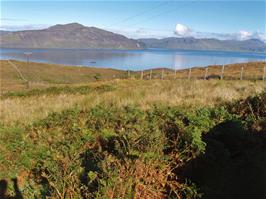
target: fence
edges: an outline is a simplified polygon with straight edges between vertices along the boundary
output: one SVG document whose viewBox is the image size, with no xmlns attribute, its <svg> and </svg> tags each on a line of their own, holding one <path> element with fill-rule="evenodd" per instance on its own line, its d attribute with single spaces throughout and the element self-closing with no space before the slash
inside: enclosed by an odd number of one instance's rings
<svg viewBox="0 0 266 199">
<path fill-rule="evenodd" d="M 208 80 L 212 79 L 229 80 L 261 80 L 266 82 L 266 62 L 257 62 L 259 63 L 236 64 L 217 66 L 213 66 L 193 68 L 186 69 L 180 70 L 163 68 L 151 69 L 150 70 L 132 71 L 128 70 L 117 75 L 113 75 L 112 79 L 123 79 L 132 78 L 144 80 L 161 79 L 161 80 L 174 79 L 189 79 L 187 80 L 195 79 L 199 79 Z M 19 68 L 16 64 L 9 60 L 8 59 L 8 64 L 16 70 L 18 76 L 23 82 L 27 89 L 31 87 L 35 84 L 45 84 L 45 82 L 39 82 L 31 80 L 31 81 L 27 78 L 22 73 Z"/>
<path fill-rule="evenodd" d="M 132 75 L 128 78 L 131 78 L 148 80 L 155 79 L 159 79 L 163 80 L 168 79 L 189 79 L 187 80 L 195 79 L 199 79 L 208 80 L 212 79 L 229 80 L 261 80 L 266 81 L 266 62 L 264 66 L 258 66 L 240 65 L 234 66 L 236 65 L 227 65 L 207 67 L 192 68 L 180 70 L 176 70 L 164 68 L 136 71 L 131 71 L 127 73 Z"/>
</svg>

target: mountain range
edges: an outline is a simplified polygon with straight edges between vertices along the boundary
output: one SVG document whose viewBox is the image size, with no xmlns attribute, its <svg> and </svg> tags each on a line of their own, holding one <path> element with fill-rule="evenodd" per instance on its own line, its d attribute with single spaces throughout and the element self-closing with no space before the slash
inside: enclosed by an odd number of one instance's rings
<svg viewBox="0 0 266 199">
<path fill-rule="evenodd" d="M 0 36 L 6 34 L 10 33 L 12 31 L 8 31 L 0 30 Z"/>
<path fill-rule="evenodd" d="M 122 35 L 117 34 L 97 28 L 93 27 L 87 27 L 77 23 L 71 23 L 69 24 L 52 26 L 46 29 L 40 30 L 31 30 L 11 32 L 2 32 L 0 35 L 0 41 L 1 47 L 6 48 L 68 48 L 72 49 L 76 48 L 81 49 L 91 48 L 116 49 L 140 49 L 144 48 L 144 44 L 136 40 L 130 39 Z"/>
<path fill-rule="evenodd" d="M 46 29 L 40 30 L 9 31 L 0 31 L 0 46 L 3 48 L 57 48 L 84 49 L 88 48 L 107 49 L 139 49 L 152 48 L 175 49 L 198 50 L 210 50 L 233 51 L 255 52 L 266 53 L 266 45 L 264 42 L 257 39 L 251 39 L 242 41 L 234 40 L 203 39 L 189 38 L 184 38 L 172 37 L 161 39 L 148 38 L 142 39 L 130 39 L 122 35 L 94 27 L 87 27 L 77 23 L 71 23 L 69 24 L 52 26 Z"/>
<path fill-rule="evenodd" d="M 250 39 L 241 41 L 237 40 L 229 40 L 207 39 L 209 38 L 203 39 L 198 39 L 189 37 L 185 38 L 169 37 L 170 38 L 158 39 L 140 39 L 137 41 L 143 42 L 147 48 L 153 48 L 174 49 L 199 50 L 202 50 L 233 51 L 256 52 L 266 52 L 266 45 L 263 41 L 256 39 Z"/>
</svg>

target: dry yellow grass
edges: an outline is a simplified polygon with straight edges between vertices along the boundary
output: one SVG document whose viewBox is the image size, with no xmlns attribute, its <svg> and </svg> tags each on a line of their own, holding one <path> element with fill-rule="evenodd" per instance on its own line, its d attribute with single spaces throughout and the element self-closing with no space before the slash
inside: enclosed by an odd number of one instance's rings
<svg viewBox="0 0 266 199">
<path fill-rule="evenodd" d="M 59 111 L 76 106 L 82 108 L 88 108 L 98 104 L 114 104 L 118 106 L 131 105 L 137 105 L 145 109 L 155 104 L 161 104 L 175 106 L 183 106 L 184 108 L 206 106 L 210 106 L 212 107 L 222 102 L 226 102 L 246 97 L 250 95 L 254 95 L 266 90 L 266 83 L 259 81 L 254 82 L 250 81 L 230 81 L 212 80 L 208 81 L 200 80 L 153 80 L 149 81 L 141 80 L 115 80 L 107 82 L 91 83 L 88 85 L 105 84 L 112 85 L 116 90 L 101 93 L 95 92 L 86 95 L 76 94 L 44 95 L 40 96 L 20 97 L 2 99 L 0 103 L 0 120 L 5 124 L 10 124 L 18 121 L 21 123 L 29 123 L 37 119 L 43 118 L 53 111 Z"/>
<path fill-rule="evenodd" d="M 174 71 L 170 70 L 165 70 L 165 80 L 138 80 L 140 77 L 140 72 L 132 72 L 130 76 L 138 78 L 137 79 L 127 80 L 109 80 L 116 78 L 126 77 L 128 72 L 118 70 L 81 67 L 72 67 L 59 65 L 35 63 L 26 64 L 26 62 L 12 61 L 19 69 L 26 79 L 31 80 L 32 84 L 30 89 L 37 88 L 43 88 L 53 86 L 60 86 L 69 85 L 74 86 L 83 85 L 96 86 L 100 84 L 107 84 L 113 86 L 115 90 L 108 92 L 103 92 L 99 93 L 95 92 L 86 95 L 76 94 L 43 95 L 18 98 L 13 98 L 1 99 L 0 104 L 0 121 L 5 124 L 10 124 L 17 121 L 24 123 L 29 123 L 34 120 L 45 117 L 51 112 L 58 111 L 75 106 L 82 108 L 87 108 L 100 103 L 111 104 L 115 104 L 119 106 L 134 104 L 143 108 L 147 108 L 155 104 L 177 105 L 186 107 L 213 106 L 221 102 L 230 101 L 256 94 L 266 89 L 266 83 L 262 81 L 250 82 L 252 81 L 225 81 L 215 80 L 205 81 L 196 79 L 204 76 L 205 68 L 193 68 L 191 75 L 191 81 L 187 81 L 188 70 L 181 70 L 176 73 L 178 79 L 174 80 Z M 1 93 L 9 91 L 21 91 L 26 90 L 25 83 L 22 81 L 17 72 L 7 61 L 0 60 Z M 266 62 L 245 63 L 245 72 L 244 77 L 255 78 L 259 78 L 262 74 L 262 70 Z M 230 78 L 238 78 L 242 64 L 235 64 L 225 66 L 225 79 Z M 221 70 L 220 66 L 209 66 L 208 75 L 219 75 Z M 153 72 L 153 78 L 160 78 L 161 69 L 155 69 Z M 102 79 L 107 81 L 96 82 L 94 76 L 99 73 Z M 144 71 L 144 78 L 149 79 L 149 70 Z"/>
<path fill-rule="evenodd" d="M 13 62 L 21 72 L 25 78 L 31 82 L 31 88 L 43 88 L 53 86 L 61 86 L 71 84 L 81 84 L 96 81 L 96 76 L 101 80 L 121 79 L 128 78 L 127 71 L 103 68 L 82 67 L 72 66 L 67 66 L 55 64 L 37 63 L 31 62 L 28 64 L 24 62 L 12 60 L 12 64 Z M 262 79 L 263 69 L 266 66 L 266 62 L 249 62 L 251 63 L 239 64 L 231 64 L 225 66 L 224 75 L 224 79 L 239 79 L 242 65 L 244 68 L 243 79 Z M 25 83 L 19 76 L 16 70 L 5 60 L 0 60 L 0 83 L 1 93 L 14 90 L 25 90 Z M 193 68 L 191 74 L 191 79 L 202 79 L 205 74 L 205 68 Z M 209 66 L 208 75 L 214 75 L 218 76 L 221 75 L 221 66 Z M 185 69 L 183 70 L 178 70 L 176 74 L 176 78 L 181 79 L 187 79 L 189 70 Z M 170 69 L 164 69 L 164 79 L 174 79 L 175 72 Z M 157 79 L 161 78 L 162 69 L 153 69 L 152 78 Z M 141 79 L 141 71 L 131 71 L 131 78 Z M 145 70 L 143 78 L 148 80 L 150 76 L 150 70 Z"/>
<path fill-rule="evenodd" d="M 86 83 L 96 81 L 95 76 L 102 80 L 108 80 L 116 78 L 126 76 L 126 72 L 124 71 L 112 69 L 103 68 L 83 67 L 71 66 L 67 66 L 55 64 L 40 63 L 30 62 L 28 65 L 26 62 L 11 60 L 12 63 L 15 64 L 24 77 L 31 82 L 31 88 L 40 88 L 52 86 L 59 86 L 71 84 Z M 10 63 L 6 60 L 0 60 L 0 75 L 1 89 L 1 93 L 8 91 L 17 90 L 26 90 L 25 81 L 21 80 L 21 79 L 17 72 Z"/>
<path fill-rule="evenodd" d="M 224 66 L 224 79 L 240 79 L 241 69 L 243 66 L 243 79 L 259 79 L 261 80 L 263 76 L 263 71 L 266 66 L 266 62 L 248 62 L 250 63 L 229 64 Z M 191 78 L 194 79 L 203 79 L 205 75 L 205 67 L 193 67 L 191 71 Z M 222 66 L 220 65 L 215 65 L 211 66 L 208 66 L 208 69 L 207 76 L 220 76 L 222 71 Z M 176 76 L 176 78 L 183 78 L 187 79 L 189 75 L 189 69 L 186 69 L 182 70 L 178 70 Z M 165 73 L 165 78 L 172 78 L 173 80 L 174 74 L 175 73 L 171 70 L 166 70 Z M 157 74 L 157 76 L 159 75 L 160 77 L 161 70 L 156 70 Z"/>
</svg>

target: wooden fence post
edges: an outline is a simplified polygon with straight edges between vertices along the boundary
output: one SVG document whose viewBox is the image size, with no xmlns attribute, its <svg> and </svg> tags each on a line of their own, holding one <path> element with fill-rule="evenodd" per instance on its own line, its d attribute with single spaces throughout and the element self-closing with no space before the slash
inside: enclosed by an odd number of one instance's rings
<svg viewBox="0 0 266 199">
<path fill-rule="evenodd" d="M 175 68 L 174 75 L 174 79 L 176 79 L 177 71 Z"/>
<path fill-rule="evenodd" d="M 208 75 L 208 67 L 206 67 L 205 70 L 204 80 L 206 80 Z"/>
<path fill-rule="evenodd" d="M 190 67 L 188 75 L 188 80 L 192 79 L 191 78 L 191 75 L 192 69 Z"/>
<path fill-rule="evenodd" d="M 241 67 L 240 80 L 243 80 L 243 76 L 244 68 L 243 66 Z"/>
<path fill-rule="evenodd" d="M 264 66 L 263 71 L 263 76 L 262 80 L 265 81 L 266 79 L 265 75 L 266 77 L 266 66 Z"/>
<path fill-rule="evenodd" d="M 225 66 L 223 65 L 222 64 L 222 69 L 220 79 L 223 80 L 224 76 L 224 70 Z"/>
<path fill-rule="evenodd" d="M 150 78 L 149 78 L 151 81 L 152 77 L 152 68 L 150 71 Z"/>
<path fill-rule="evenodd" d="M 164 69 L 162 69 L 161 78 L 163 81 L 164 77 Z"/>
<path fill-rule="evenodd" d="M 143 70 L 141 70 L 141 80 L 143 80 Z"/>
<path fill-rule="evenodd" d="M 130 78 L 130 70 L 128 70 L 128 78 Z"/>
</svg>

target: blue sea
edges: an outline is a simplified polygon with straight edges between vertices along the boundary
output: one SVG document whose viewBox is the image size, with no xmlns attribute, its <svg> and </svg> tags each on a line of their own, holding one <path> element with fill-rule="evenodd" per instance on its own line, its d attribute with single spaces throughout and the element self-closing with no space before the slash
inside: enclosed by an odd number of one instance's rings
<svg viewBox="0 0 266 199">
<path fill-rule="evenodd" d="M 113 50 L 91 49 L 0 49 L 0 59 L 7 59 L 26 60 L 25 52 L 31 52 L 30 58 L 29 56 L 30 61 L 79 66 L 88 66 L 104 68 L 111 68 L 129 70 L 137 70 L 162 67 L 177 69 L 181 69 L 193 67 L 197 67 L 212 65 L 217 65 L 235 63 L 242 63 L 256 61 L 266 61 L 266 55 L 257 53 L 230 52 L 216 51 L 179 50 L 159 49 L 131 50 Z"/>
</svg>

